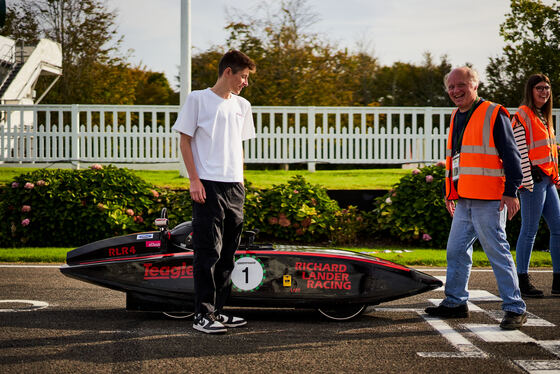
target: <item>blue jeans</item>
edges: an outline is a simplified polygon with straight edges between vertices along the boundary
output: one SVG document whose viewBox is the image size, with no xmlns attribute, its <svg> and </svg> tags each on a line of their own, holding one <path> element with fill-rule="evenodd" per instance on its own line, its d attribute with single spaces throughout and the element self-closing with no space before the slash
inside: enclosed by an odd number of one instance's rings
<svg viewBox="0 0 560 374">
<path fill-rule="evenodd" d="M 531 254 L 538 229 L 541 216 L 543 216 L 550 230 L 550 250 L 554 273 L 560 273 L 560 199 L 556 188 L 549 176 L 544 176 L 542 181 L 535 183 L 533 192 L 524 189 L 520 191 L 520 197 L 522 224 L 516 247 L 517 269 L 518 273 L 528 273 Z"/>
<path fill-rule="evenodd" d="M 460 198 L 457 202 L 447 245 L 447 277 L 445 287 L 445 298 L 442 304 L 448 307 L 454 307 L 467 303 L 469 295 L 468 290 L 468 284 L 472 263 L 472 254 L 474 241 L 478 238 L 491 264 L 497 283 L 500 295 L 503 301 L 502 310 L 518 313 L 524 313 L 527 307 L 521 298 L 515 265 L 506 237 L 505 226 L 507 215 L 507 209 L 499 210 L 500 201 L 492 201 Z"/>
</svg>

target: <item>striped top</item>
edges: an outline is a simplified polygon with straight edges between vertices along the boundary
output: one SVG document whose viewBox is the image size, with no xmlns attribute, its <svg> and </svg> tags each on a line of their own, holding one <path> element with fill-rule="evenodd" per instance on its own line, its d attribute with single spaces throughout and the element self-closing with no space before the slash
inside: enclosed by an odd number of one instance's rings
<svg viewBox="0 0 560 374">
<path fill-rule="evenodd" d="M 516 121 L 513 131 L 515 140 L 521 155 L 521 165 L 523 176 L 521 186 L 532 192 L 533 191 L 534 183 L 531 172 L 531 164 L 528 155 L 528 151 L 525 134 L 525 129 L 522 124 Z"/>
</svg>

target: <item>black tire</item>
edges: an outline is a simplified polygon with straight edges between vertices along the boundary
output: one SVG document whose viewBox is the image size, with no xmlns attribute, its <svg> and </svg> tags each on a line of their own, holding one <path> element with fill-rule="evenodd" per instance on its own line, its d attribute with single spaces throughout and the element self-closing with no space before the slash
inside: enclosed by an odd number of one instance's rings
<svg viewBox="0 0 560 374">
<path fill-rule="evenodd" d="M 192 312 L 162 312 L 164 316 L 174 319 L 186 319 L 191 317 L 195 314 Z"/>
<path fill-rule="evenodd" d="M 359 304 L 357 305 L 340 306 L 334 307 L 322 308 L 318 308 L 319 313 L 320 313 L 325 317 L 329 319 L 334 320 L 340 321 L 349 320 L 358 316 L 363 313 L 367 305 Z"/>
</svg>

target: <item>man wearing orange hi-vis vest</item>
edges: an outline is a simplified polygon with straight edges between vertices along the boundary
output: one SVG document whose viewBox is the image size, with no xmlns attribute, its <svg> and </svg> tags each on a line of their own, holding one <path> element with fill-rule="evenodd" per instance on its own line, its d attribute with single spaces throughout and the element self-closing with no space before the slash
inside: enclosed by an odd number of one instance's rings
<svg viewBox="0 0 560 374">
<path fill-rule="evenodd" d="M 506 218 L 511 219 L 519 209 L 517 194 L 522 178 L 520 155 L 515 142 L 507 110 L 503 106 L 479 98 L 477 93 L 479 81 L 477 72 L 467 66 L 453 69 L 445 78 L 444 82 L 449 96 L 458 108 L 452 113 L 446 153 L 446 192 L 445 201 L 447 209 L 453 218 L 447 245 L 447 272 L 445 288 L 445 298 L 439 306 L 426 308 L 426 313 L 432 316 L 458 318 L 466 318 L 469 314 L 467 303 L 469 298 L 468 285 L 472 263 L 473 244 L 478 239 L 491 263 L 498 286 L 505 314 L 500 324 L 501 329 L 519 329 L 527 321 L 526 306 L 521 297 L 515 265 L 505 233 Z"/>
</svg>

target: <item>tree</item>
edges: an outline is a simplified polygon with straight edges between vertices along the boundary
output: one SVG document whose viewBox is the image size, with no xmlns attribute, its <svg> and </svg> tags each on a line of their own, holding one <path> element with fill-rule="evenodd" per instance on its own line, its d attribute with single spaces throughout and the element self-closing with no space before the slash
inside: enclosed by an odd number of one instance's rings
<svg viewBox="0 0 560 374">
<path fill-rule="evenodd" d="M 307 5 L 306 0 L 283 0 L 279 2 L 267 2 L 265 7 L 252 11 L 251 15 L 245 14 L 236 14 L 234 19 L 242 19 L 243 23 L 232 20 L 226 28 L 230 33 L 228 40 L 228 47 L 242 50 L 257 62 L 257 72 L 252 78 L 252 83 L 242 94 L 255 105 L 368 105 L 371 101 L 371 88 L 365 82 L 371 79 L 377 66 L 377 59 L 364 53 L 354 55 L 346 51 L 338 51 L 334 46 L 308 31 L 318 18 Z"/>
<path fill-rule="evenodd" d="M 205 52 L 193 55 L 191 62 L 192 72 L 192 78 L 191 82 L 193 90 L 200 90 L 213 86 L 218 77 L 218 64 L 224 52 L 221 48 L 216 47 L 216 50 L 209 50 Z M 250 79 L 251 80 L 250 84 L 252 87 L 252 75 Z"/>
<path fill-rule="evenodd" d="M 168 81 L 163 73 L 149 71 L 144 68 L 137 68 L 130 69 L 132 78 L 135 83 L 134 104 L 137 105 L 179 105 L 179 94 L 173 91 L 170 86 Z"/>
<path fill-rule="evenodd" d="M 36 0 L 32 2 L 20 0 L 8 8 L 7 24 L 3 29 L 3 34 L 23 41 L 29 45 L 35 45 L 40 38 L 48 38 L 61 44 L 62 50 L 62 62 L 63 76 L 44 99 L 43 103 L 57 103 L 134 104 L 138 93 L 137 80 L 138 74 L 132 71 L 125 57 L 118 54 L 123 37 L 117 37 L 116 13 L 107 9 L 104 0 Z M 39 90 L 50 82 L 40 79 L 38 83 Z"/>
<path fill-rule="evenodd" d="M 451 69 L 451 65 L 448 61 L 446 56 L 442 56 L 440 63 L 436 66 L 433 62 L 433 58 L 427 51 L 424 55 L 424 60 L 423 64 L 418 66 L 408 63 L 396 62 L 391 66 L 382 67 L 378 70 L 374 79 L 374 90 L 377 96 L 377 100 L 381 105 L 398 106 L 449 106 L 449 100 L 444 88 L 444 77 Z"/>
<path fill-rule="evenodd" d="M 6 11 L 6 18 L 5 25 L 0 30 L 0 34 L 4 36 L 9 36 L 15 40 L 20 42 L 24 42 L 27 45 L 33 45 L 38 43 L 39 39 L 39 24 L 32 7 L 30 3 L 22 3 L 19 7 L 11 5 L 8 5 Z"/>
<path fill-rule="evenodd" d="M 377 58 L 363 49 L 356 52 L 340 49 L 307 30 L 318 17 L 308 8 L 305 0 L 283 0 L 279 2 L 263 2 L 266 6 L 264 15 L 261 9 L 251 10 L 251 14 L 230 13 L 230 23 L 226 28 L 229 32 L 228 47 L 242 50 L 257 62 L 257 71 L 250 79 L 250 85 L 241 93 L 255 105 L 290 106 L 349 106 L 353 105 L 446 106 L 450 104 L 443 86 L 444 75 L 452 69 L 445 55 L 436 65 L 430 53 L 424 54 L 424 62 L 420 65 L 399 62 L 385 68 L 379 65 Z M 225 48 L 215 48 L 193 57 L 193 89 L 205 88 L 214 84 L 219 60 Z"/>
<path fill-rule="evenodd" d="M 528 77 L 534 73 L 544 73 L 550 78 L 553 88 L 554 101 L 558 102 L 560 89 L 560 1 L 555 0 L 552 5 L 546 5 L 540 0 L 511 0 L 511 13 L 506 15 L 506 21 L 500 26 L 500 34 L 506 42 L 502 56 L 491 58 L 487 68 L 488 84 L 486 88 L 488 98 L 509 106 L 518 106 L 523 96 L 524 85 Z"/>
</svg>

